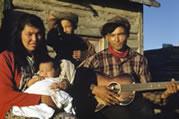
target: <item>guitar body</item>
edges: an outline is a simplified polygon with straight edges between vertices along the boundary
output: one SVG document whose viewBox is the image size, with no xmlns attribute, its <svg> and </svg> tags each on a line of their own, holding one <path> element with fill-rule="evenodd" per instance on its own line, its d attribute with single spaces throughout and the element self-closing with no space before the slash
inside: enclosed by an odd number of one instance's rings
<svg viewBox="0 0 179 119">
<path fill-rule="evenodd" d="M 122 105 L 120 106 L 125 106 L 129 104 L 134 100 L 136 90 L 137 91 L 147 91 L 158 90 L 162 90 L 167 88 L 165 84 L 169 82 L 156 82 L 140 83 L 136 83 L 134 82 L 134 78 L 130 75 L 126 73 L 124 74 L 120 74 L 120 75 L 113 78 L 110 78 L 106 76 L 99 74 L 97 74 L 97 78 L 98 86 L 106 86 L 110 87 L 111 91 L 116 92 L 114 93 L 118 94 L 118 98 L 116 98 L 120 101 L 116 104 Z M 106 106 L 107 104 L 100 98 L 96 96 L 97 97 L 95 97 L 98 103 L 98 105 L 96 107 L 96 112 L 100 110 Z M 179 84 L 179 81 L 175 81 L 176 84 Z M 177 85 L 177 89 L 179 89 L 179 85 Z"/>
<path fill-rule="evenodd" d="M 118 76 L 113 78 L 109 78 L 105 76 L 100 75 L 98 74 L 97 76 L 98 86 L 106 86 L 110 87 L 111 91 L 116 92 L 114 93 L 118 94 L 118 98 L 119 102 L 116 104 L 122 105 L 120 106 L 125 106 L 131 103 L 133 100 L 135 96 L 135 91 L 123 92 L 121 89 L 121 85 L 126 84 L 133 84 L 135 83 L 133 77 L 131 75 L 127 74 L 122 74 Z M 98 103 L 98 104 L 95 111 L 96 111 L 96 112 L 100 110 L 106 106 L 106 103 L 100 98 L 96 96 L 97 97 L 95 97 Z"/>
</svg>

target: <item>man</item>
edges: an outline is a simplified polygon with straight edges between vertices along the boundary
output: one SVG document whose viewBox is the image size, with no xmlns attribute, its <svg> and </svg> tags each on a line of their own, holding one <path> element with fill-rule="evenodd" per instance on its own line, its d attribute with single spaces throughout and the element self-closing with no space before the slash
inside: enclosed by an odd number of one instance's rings
<svg viewBox="0 0 179 119">
<path fill-rule="evenodd" d="M 57 55 L 56 58 L 57 60 L 64 59 L 70 60 L 76 66 L 80 63 L 86 58 L 95 53 L 95 51 L 92 45 L 87 41 L 82 39 L 78 36 L 74 34 L 74 31 L 77 27 L 78 21 L 78 17 L 76 14 L 70 13 L 62 13 L 58 14 L 58 12 L 55 12 L 53 11 L 49 13 L 48 18 L 48 25 L 49 31 L 47 39 L 48 45 L 50 45 L 55 51 Z"/>
<path fill-rule="evenodd" d="M 108 85 L 113 81 L 120 83 L 132 83 L 130 79 L 134 78 L 135 82 L 145 83 L 150 81 L 151 79 L 150 73 L 148 69 L 147 61 L 145 57 L 131 49 L 127 44 L 127 40 L 129 36 L 130 32 L 130 24 L 127 19 L 117 16 L 107 21 L 103 26 L 101 30 L 101 33 L 107 41 L 109 45 L 108 48 L 90 57 L 80 64 L 80 67 L 77 69 L 75 78 L 72 92 L 74 99 L 73 103 L 76 108 L 77 116 L 81 119 L 128 119 L 154 119 L 153 110 L 151 106 L 148 102 L 149 100 L 156 103 L 160 103 L 162 99 L 166 99 L 170 93 L 176 93 L 177 88 L 173 81 L 165 86 L 169 87 L 162 93 L 137 93 L 134 95 L 133 91 L 126 94 L 121 92 L 120 94 L 114 92 L 118 85 L 114 85 L 110 87 Z M 126 87 L 127 90 L 131 87 Z"/>
</svg>

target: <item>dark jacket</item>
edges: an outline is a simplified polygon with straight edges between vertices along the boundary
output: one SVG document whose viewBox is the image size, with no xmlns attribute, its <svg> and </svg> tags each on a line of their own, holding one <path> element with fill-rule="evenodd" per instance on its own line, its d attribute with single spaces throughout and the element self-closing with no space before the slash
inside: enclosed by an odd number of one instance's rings
<svg viewBox="0 0 179 119">
<path fill-rule="evenodd" d="M 81 62 L 76 60 L 72 57 L 72 55 L 74 50 L 77 50 L 84 51 L 88 49 L 88 47 L 84 41 L 83 39 L 82 39 L 78 36 L 74 34 L 68 35 L 70 34 L 61 33 L 57 31 L 59 30 L 53 29 L 50 31 L 49 32 L 47 36 L 47 44 L 53 48 L 57 55 L 56 54 L 56 59 L 58 60 L 65 59 L 69 60 L 76 66 Z"/>
</svg>

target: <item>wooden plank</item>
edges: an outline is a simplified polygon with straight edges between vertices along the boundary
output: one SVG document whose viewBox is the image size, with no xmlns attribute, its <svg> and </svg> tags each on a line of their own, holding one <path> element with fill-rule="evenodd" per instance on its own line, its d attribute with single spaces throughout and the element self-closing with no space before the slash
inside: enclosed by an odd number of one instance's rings
<svg viewBox="0 0 179 119">
<path fill-rule="evenodd" d="M 130 40 L 130 38 L 127 42 L 127 43 L 130 47 L 135 49 L 138 48 L 138 41 L 136 40 Z"/>
<path fill-rule="evenodd" d="M 138 44 L 138 49 L 141 54 L 143 54 L 143 46 L 144 48 L 143 44 L 144 46 L 143 41 L 143 14 L 140 12 L 138 12 L 138 17 L 137 21 L 138 19 L 137 23 L 139 24 L 138 27 L 139 27 L 138 30 L 138 40 L 139 46 Z"/>
<path fill-rule="evenodd" d="M 154 0 L 128 0 L 130 1 L 138 3 L 147 5 L 148 6 L 160 7 L 160 3 Z"/>
</svg>

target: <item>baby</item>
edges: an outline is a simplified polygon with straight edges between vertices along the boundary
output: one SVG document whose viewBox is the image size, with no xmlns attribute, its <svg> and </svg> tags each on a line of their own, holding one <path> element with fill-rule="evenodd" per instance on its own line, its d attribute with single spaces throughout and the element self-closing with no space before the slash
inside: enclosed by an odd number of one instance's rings
<svg viewBox="0 0 179 119">
<path fill-rule="evenodd" d="M 51 58 L 47 58 L 47 59 L 42 60 L 39 65 L 39 71 L 32 79 L 28 81 L 27 86 L 30 87 L 30 86 L 38 81 L 42 80 L 46 78 L 55 78 L 60 82 L 55 82 L 49 87 L 52 89 L 57 89 L 57 88 L 61 89 L 66 90 L 69 85 L 70 82 L 66 79 L 60 79 L 59 77 L 61 69 L 60 70 L 60 65 L 55 60 Z"/>
<path fill-rule="evenodd" d="M 60 66 L 54 59 L 50 58 L 45 58 L 44 60 L 40 62 L 39 66 L 39 70 L 37 74 L 31 79 L 27 82 L 27 86 L 28 88 L 23 92 L 29 93 L 45 95 L 47 95 L 51 96 L 52 99 L 56 105 L 58 109 L 64 109 L 64 111 L 71 114 L 75 114 L 75 113 L 72 107 L 72 97 L 66 92 L 71 82 L 66 79 L 63 79 L 59 77 L 61 71 Z M 49 118 L 54 114 L 55 110 L 52 108 L 46 105 L 41 103 L 41 104 L 33 106 L 24 107 L 20 107 L 14 106 L 13 108 L 13 112 L 14 114 L 19 116 L 36 117 L 44 119 Z M 44 113 L 44 117 L 40 117 L 43 115 L 40 113 Z"/>
</svg>

